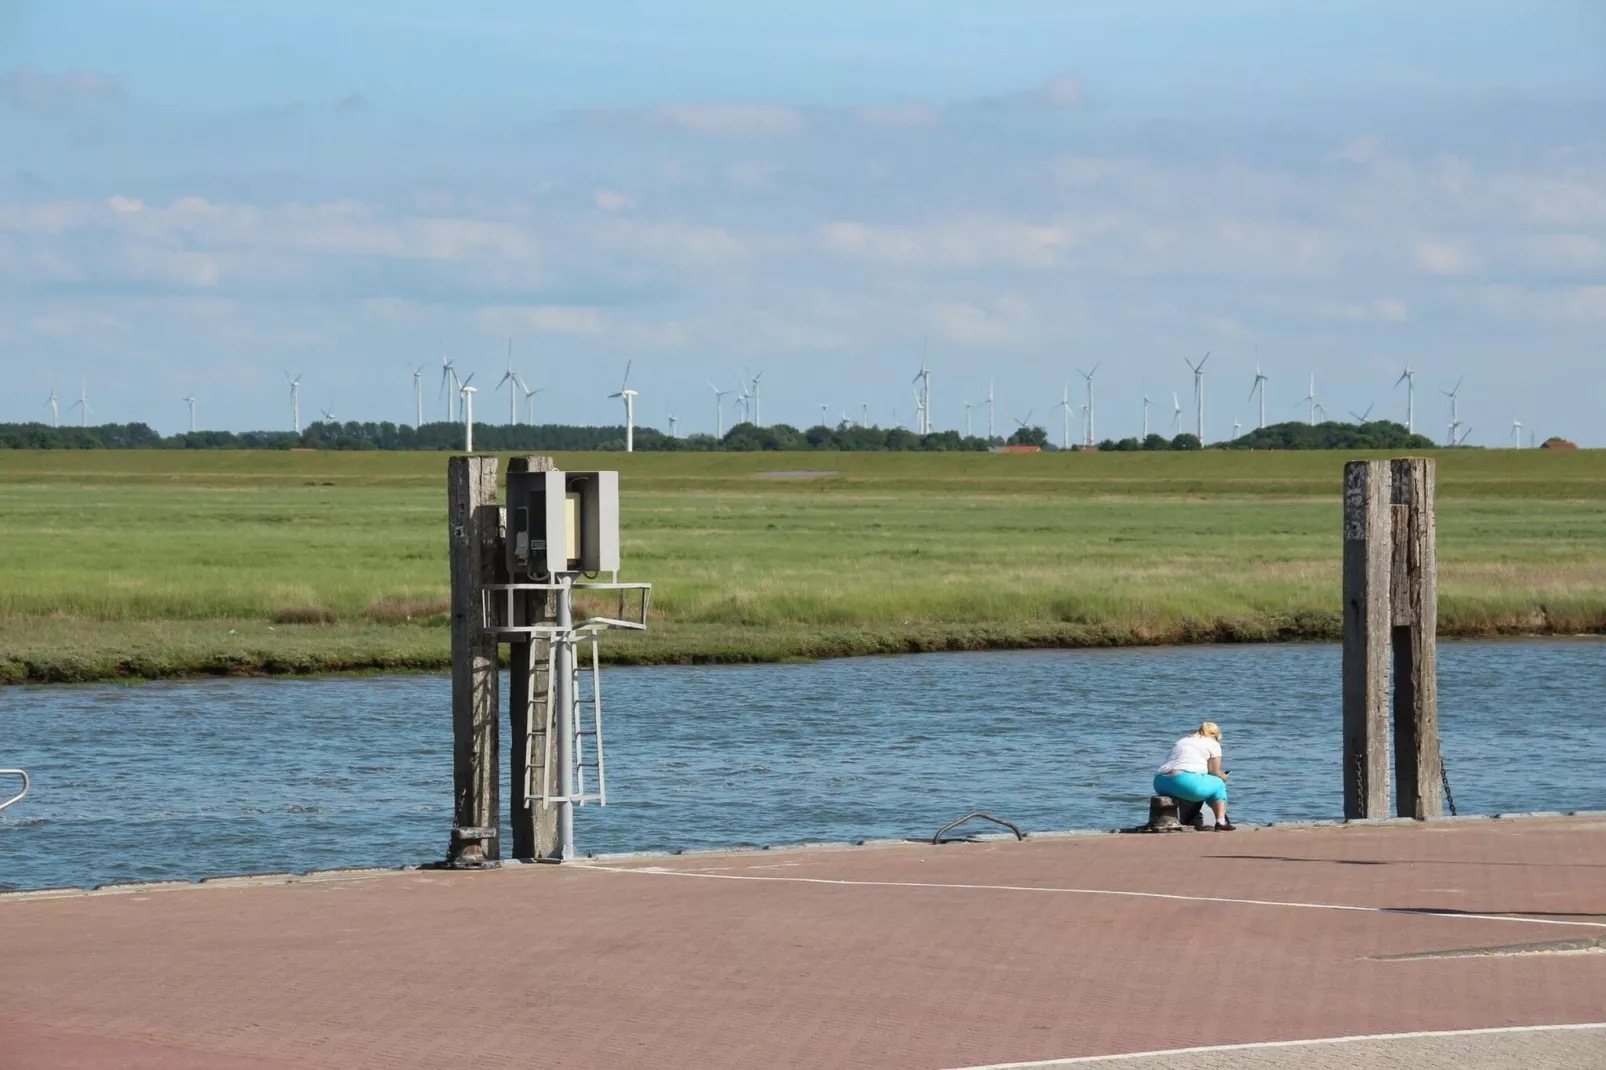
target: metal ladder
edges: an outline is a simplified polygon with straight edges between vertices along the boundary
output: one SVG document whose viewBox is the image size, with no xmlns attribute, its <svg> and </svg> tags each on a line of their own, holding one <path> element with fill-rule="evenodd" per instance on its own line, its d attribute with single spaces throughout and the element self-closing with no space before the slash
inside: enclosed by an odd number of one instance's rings
<svg viewBox="0 0 1606 1070">
<path fill-rule="evenodd" d="M 565 800 L 556 791 L 557 735 L 551 681 L 556 678 L 559 643 L 568 643 L 573 648 L 585 643 L 590 645 L 590 666 L 582 666 L 578 650 L 570 662 L 574 667 L 569 681 L 575 704 L 573 752 L 575 763 L 575 794 L 568 800 L 583 806 L 589 801 L 606 806 L 605 756 L 603 740 L 598 637 L 595 632 L 555 636 L 547 643 L 545 677 L 538 676 L 544 687 L 532 687 L 525 740 L 525 801 L 528 806 L 538 799 L 545 807 Z M 586 791 L 586 772 L 589 768 L 595 772 L 596 791 Z M 542 771 L 541 791 L 536 791 L 536 768 Z M 592 758 L 586 756 L 586 739 L 591 739 Z M 586 707 L 590 707 L 590 726 L 586 727 Z M 541 758 L 540 766 L 534 760 L 539 751 Z"/>
<path fill-rule="evenodd" d="M 575 667 L 571 683 L 572 693 L 575 697 L 575 737 L 573 751 L 576 762 L 576 796 L 574 801 L 583 806 L 589 801 L 596 801 L 600 807 L 606 805 L 605 770 L 602 725 L 602 698 L 600 686 L 600 670 L 597 633 L 594 631 L 577 639 L 576 644 L 587 641 L 590 646 L 589 691 L 583 687 L 584 678 L 588 675 L 586 669 L 582 668 L 578 656 L 571 662 Z M 585 787 L 585 774 L 587 769 L 595 770 L 596 792 L 588 794 Z M 585 756 L 585 741 L 588 737 L 592 740 L 594 758 L 588 761 Z M 585 729 L 585 709 L 588 705 L 591 710 L 591 728 Z"/>
</svg>

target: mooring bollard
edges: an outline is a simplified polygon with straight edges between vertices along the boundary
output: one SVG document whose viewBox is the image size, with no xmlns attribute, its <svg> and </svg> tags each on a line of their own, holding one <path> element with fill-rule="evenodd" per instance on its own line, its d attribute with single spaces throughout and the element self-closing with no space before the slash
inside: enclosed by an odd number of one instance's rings
<svg viewBox="0 0 1606 1070">
<path fill-rule="evenodd" d="M 1347 462 L 1344 475 L 1343 628 L 1343 777 L 1346 818 L 1385 817 L 1389 811 L 1389 697 L 1392 659 L 1394 761 L 1398 814 L 1419 819 L 1441 815 L 1442 803 L 1436 693 L 1436 572 L 1433 461 L 1426 458 Z"/>
<path fill-rule="evenodd" d="M 1178 802 L 1171 797 L 1162 795 L 1152 795 L 1149 802 L 1149 820 L 1143 831 L 1155 832 L 1183 831 L 1186 827 L 1181 823 Z"/>
</svg>

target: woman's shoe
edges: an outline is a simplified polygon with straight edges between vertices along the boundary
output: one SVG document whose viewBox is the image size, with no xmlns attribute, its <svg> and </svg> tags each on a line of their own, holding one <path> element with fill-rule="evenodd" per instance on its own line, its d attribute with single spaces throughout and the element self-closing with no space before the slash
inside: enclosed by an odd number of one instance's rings
<svg viewBox="0 0 1606 1070">
<path fill-rule="evenodd" d="M 1237 827 L 1228 820 L 1223 820 L 1214 826 L 1215 831 L 1222 832 L 1234 831 Z"/>
</svg>

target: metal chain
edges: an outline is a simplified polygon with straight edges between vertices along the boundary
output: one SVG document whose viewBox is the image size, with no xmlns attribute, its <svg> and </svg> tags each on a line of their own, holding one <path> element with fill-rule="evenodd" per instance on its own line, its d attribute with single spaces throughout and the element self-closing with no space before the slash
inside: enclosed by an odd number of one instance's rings
<svg viewBox="0 0 1606 1070">
<path fill-rule="evenodd" d="M 1444 794 L 1451 816 L 1457 816 L 1457 809 L 1451 788 L 1446 765 L 1443 758 L 1441 749 L 1440 759 L 1441 773 L 1441 782 Z"/>
</svg>

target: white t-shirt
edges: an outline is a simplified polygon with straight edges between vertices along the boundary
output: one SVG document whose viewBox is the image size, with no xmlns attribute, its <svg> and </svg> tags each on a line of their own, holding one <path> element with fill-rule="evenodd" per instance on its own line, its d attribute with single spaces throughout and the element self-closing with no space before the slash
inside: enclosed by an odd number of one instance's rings
<svg viewBox="0 0 1606 1070">
<path fill-rule="evenodd" d="M 1222 754 L 1220 742 L 1210 737 L 1194 734 L 1177 741 L 1165 763 L 1158 770 L 1158 774 L 1187 773 L 1207 773 L 1209 758 L 1220 758 Z"/>
</svg>

